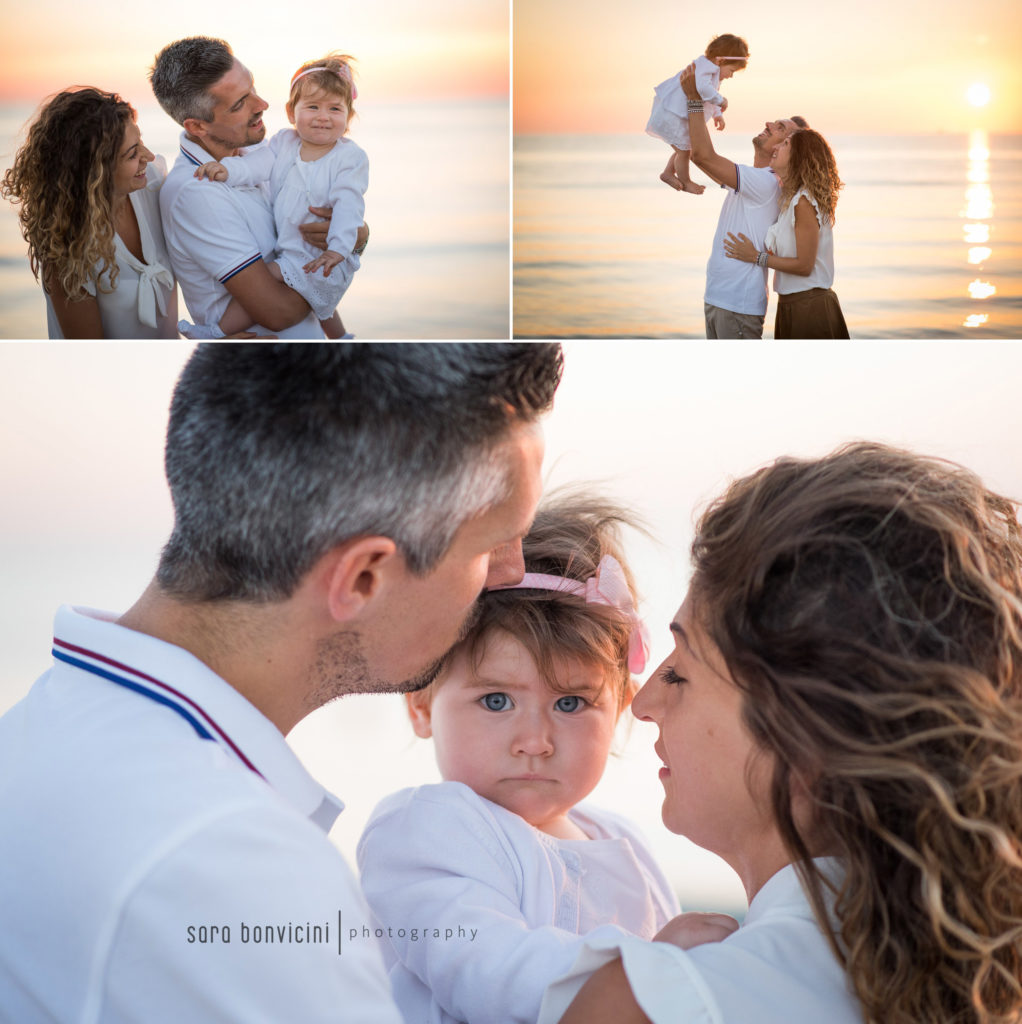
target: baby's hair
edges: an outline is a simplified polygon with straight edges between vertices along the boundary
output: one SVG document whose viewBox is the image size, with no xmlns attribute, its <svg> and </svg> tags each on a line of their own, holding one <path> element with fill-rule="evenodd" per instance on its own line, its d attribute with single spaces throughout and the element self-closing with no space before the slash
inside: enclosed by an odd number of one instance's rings
<svg viewBox="0 0 1022 1024">
<path fill-rule="evenodd" d="M 353 82 L 353 57 L 335 52 L 320 59 L 308 61 L 298 68 L 292 77 L 292 83 L 287 104 L 289 110 L 293 111 L 295 104 L 305 95 L 318 90 L 343 98 L 349 110 L 349 118 L 355 116 L 353 101 L 357 94 Z"/>
<path fill-rule="evenodd" d="M 720 57 L 743 57 L 745 60 L 729 60 L 724 63 L 734 65 L 737 69 L 746 67 L 749 54 L 749 48 L 747 42 L 741 37 L 731 34 L 722 34 L 713 38 L 708 45 L 704 55 L 709 59 Z"/>
<path fill-rule="evenodd" d="M 614 687 L 620 709 L 626 707 L 637 686 L 627 666 L 630 640 L 635 622 L 628 614 L 604 604 L 589 603 L 581 596 L 545 589 L 517 588 L 486 591 L 480 599 L 480 615 L 455 651 L 464 651 L 476 666 L 484 656 L 487 641 L 495 631 L 503 630 L 522 644 L 531 655 L 547 683 L 556 689 L 556 667 L 563 658 L 601 667 L 605 685 Z M 602 556 L 611 555 L 620 563 L 634 606 L 637 602 L 634 581 L 623 554 L 619 531 L 623 525 L 645 532 L 636 514 L 610 500 L 581 489 L 561 490 L 545 498 L 523 543 L 525 572 L 565 577 L 583 582 L 595 576 Z"/>
</svg>

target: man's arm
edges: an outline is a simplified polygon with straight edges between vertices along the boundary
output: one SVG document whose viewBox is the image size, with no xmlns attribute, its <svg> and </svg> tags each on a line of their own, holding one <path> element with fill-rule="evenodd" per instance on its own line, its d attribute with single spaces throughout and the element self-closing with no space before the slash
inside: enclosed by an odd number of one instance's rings
<svg viewBox="0 0 1022 1024">
<path fill-rule="evenodd" d="M 717 182 L 735 190 L 738 186 L 738 172 L 734 162 L 716 153 L 713 147 L 706 124 L 702 105 L 703 101 L 696 87 L 695 72 L 695 65 L 691 64 L 682 72 L 680 80 L 683 89 L 691 104 L 698 102 L 699 107 L 689 106 L 689 125 L 692 162 Z"/>
<path fill-rule="evenodd" d="M 282 331 L 302 321 L 310 313 L 310 307 L 302 296 L 281 281 L 276 280 L 270 273 L 264 260 L 260 260 L 229 278 L 224 284 L 231 296 L 240 303 L 255 322 L 273 331 Z"/>
</svg>

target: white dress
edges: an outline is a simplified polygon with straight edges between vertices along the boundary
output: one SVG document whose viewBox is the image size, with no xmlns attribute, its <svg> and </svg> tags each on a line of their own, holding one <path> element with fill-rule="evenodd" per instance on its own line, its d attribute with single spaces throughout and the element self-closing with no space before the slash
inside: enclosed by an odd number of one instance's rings
<svg viewBox="0 0 1022 1024">
<path fill-rule="evenodd" d="M 536 829 L 515 814 L 477 795 L 464 783 L 448 782 L 401 791 L 384 799 L 374 811 L 358 847 L 362 887 L 378 926 L 385 931 L 384 953 L 396 1002 L 407 1020 L 422 1024 L 534 1024 L 546 985 L 570 968 L 588 935 L 611 941 L 633 934 L 649 939 L 678 912 L 677 899 L 636 828 L 620 816 L 581 805 L 568 814 L 590 839 L 562 841 Z"/>
<path fill-rule="evenodd" d="M 822 215 L 817 202 L 806 190 L 802 189 L 793 196 L 790 203 L 780 214 L 776 222 L 767 230 L 764 246 L 778 256 L 792 258 L 797 256 L 795 229 L 795 209 L 801 197 L 805 196 L 813 206 L 820 229 L 819 242 L 814 267 L 809 277 L 774 271 L 774 290 L 780 294 L 789 294 L 816 288 L 831 288 L 834 280 L 833 231 L 830 220 Z"/>
<path fill-rule="evenodd" d="M 338 140 L 330 152 L 314 161 L 301 160 L 301 139 L 293 128 L 276 132 L 270 141 L 249 149 L 240 157 L 226 158 L 221 161 L 229 173 L 227 185 L 250 186 L 269 179 L 277 234 L 276 260 L 286 283 L 306 299 L 318 319 L 324 320 L 330 317 L 360 266 L 359 256 L 352 252 L 357 240 L 357 232 L 364 219 L 364 195 L 368 187 L 368 157 L 358 145 L 346 137 Z M 309 206 L 332 207 L 327 247 L 346 258 L 324 277 L 321 270 L 307 275 L 302 267 L 322 253 L 302 240 L 298 227 L 315 219 L 308 211 Z"/>
<path fill-rule="evenodd" d="M 653 1024 L 862 1024 L 862 1008 L 849 989 L 847 977 L 814 918 L 793 866 L 787 866 L 770 878 L 753 900 L 742 926 L 725 940 L 698 946 L 686 951 L 670 944 L 627 938 L 609 941 L 595 938 L 588 941 L 568 975 L 552 984 L 544 998 L 537 1024 L 556 1024 L 590 975 L 604 964 L 620 956 L 635 999 Z"/>
<path fill-rule="evenodd" d="M 114 235 L 115 257 L 119 271 L 114 291 L 98 290 L 95 276 L 86 283 L 86 291 L 98 301 L 104 338 L 142 339 L 177 338 L 177 291 L 160 219 L 159 192 L 166 174 L 166 164 L 161 156 L 147 165 L 147 186 L 128 194 L 138 222 L 144 260 L 140 261 L 130 252 L 118 234 Z M 48 337 L 62 340 L 64 336 L 49 296 L 45 291 Z M 110 273 L 105 271 L 101 279 L 104 286 L 109 289 Z"/>
<path fill-rule="evenodd" d="M 680 85 L 680 71 L 654 88 L 655 95 L 649 120 L 645 129 L 647 134 L 660 139 L 677 148 L 687 150 L 691 149 L 688 120 L 687 97 Z M 718 66 L 701 54 L 695 61 L 695 83 L 697 91 L 704 102 L 704 116 L 707 120 L 720 114 L 724 97 L 718 91 L 720 70 Z"/>
</svg>

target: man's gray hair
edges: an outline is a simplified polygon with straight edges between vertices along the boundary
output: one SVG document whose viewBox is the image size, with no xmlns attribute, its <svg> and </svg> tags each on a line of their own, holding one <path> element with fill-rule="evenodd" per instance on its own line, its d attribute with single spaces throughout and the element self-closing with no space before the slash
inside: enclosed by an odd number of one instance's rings
<svg viewBox="0 0 1022 1024">
<path fill-rule="evenodd" d="M 427 573 L 444 556 L 461 524 L 507 496 L 511 484 L 507 460 L 494 455 L 515 422 L 531 422 L 550 407 L 563 367 L 559 344 L 505 343 L 443 344 L 213 344 L 198 346 L 183 371 L 173 394 L 164 460 L 176 515 L 173 532 L 162 554 L 156 580 L 165 592 L 182 600 L 285 600 L 320 557 L 344 540 L 368 534 L 392 538 L 413 573 Z"/>
<path fill-rule="evenodd" d="M 150 81 L 155 96 L 166 113 L 177 123 L 183 125 L 185 119 L 194 118 L 208 122 L 213 120 L 215 101 L 208 90 L 233 67 L 235 60 L 230 46 L 223 40 L 206 37 L 191 37 L 169 44 L 157 55 L 150 73 Z"/>
</svg>

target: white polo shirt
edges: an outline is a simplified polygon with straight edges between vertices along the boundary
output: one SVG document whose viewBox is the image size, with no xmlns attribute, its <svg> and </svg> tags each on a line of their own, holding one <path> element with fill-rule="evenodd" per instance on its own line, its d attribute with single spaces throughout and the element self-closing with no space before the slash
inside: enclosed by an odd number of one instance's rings
<svg viewBox="0 0 1022 1024">
<path fill-rule="evenodd" d="M 347 924 L 365 921 L 368 913 L 352 873 L 325 834 L 343 806 L 308 775 L 275 726 L 235 690 L 187 651 L 114 624 L 112 615 L 64 607 L 56 615 L 53 666 L 0 722 L 0 1020 L 28 1024 L 45 1021 L 90 1024 L 213 1022 L 364 1022 L 400 1024 L 376 943 L 346 943 Z"/>
<path fill-rule="evenodd" d="M 704 301 L 709 304 L 732 312 L 753 315 L 766 315 L 768 300 L 767 269 L 728 257 L 723 249 L 727 233 L 744 234 L 762 251 L 767 230 L 777 220 L 780 185 L 771 169 L 736 164 L 737 186 L 734 190 L 728 189 L 720 214 L 707 269 L 706 287 Z"/>
<path fill-rule="evenodd" d="M 179 155 L 160 192 L 160 209 L 168 252 L 188 309 L 195 322 L 208 325 L 218 323 L 232 298 L 225 285 L 233 276 L 262 259 L 273 261 L 276 235 L 272 206 L 265 183 L 243 187 L 230 187 L 225 183 L 194 178 L 194 171 L 199 166 L 214 159 L 204 148 L 181 133 Z M 311 311 L 305 319 L 285 330 L 272 332 L 260 325 L 252 328 L 256 333 L 273 334 L 285 339 L 323 339 L 323 331 Z"/>
</svg>

